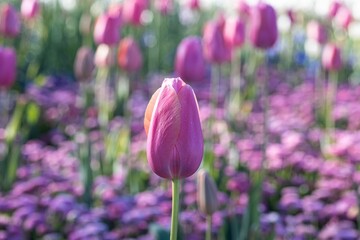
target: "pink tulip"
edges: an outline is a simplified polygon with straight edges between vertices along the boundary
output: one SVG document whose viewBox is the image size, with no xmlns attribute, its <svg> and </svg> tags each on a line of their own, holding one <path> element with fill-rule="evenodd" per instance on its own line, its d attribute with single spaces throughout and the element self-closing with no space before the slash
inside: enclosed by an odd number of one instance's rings
<svg viewBox="0 0 360 240">
<path fill-rule="evenodd" d="M 108 14 L 104 14 L 100 16 L 99 16 L 95 24 L 94 31 L 94 38 L 96 43 L 99 44 L 104 43 L 102 44 L 112 45 L 116 44 L 119 40 L 120 36 L 119 31 L 120 33 L 120 26 L 119 22 L 117 18 Z"/>
<path fill-rule="evenodd" d="M 342 5 L 338 0 L 336 0 L 332 2 L 329 9 L 328 16 L 331 18 L 335 17 L 339 9 Z"/>
<path fill-rule="evenodd" d="M 138 26 L 142 24 L 141 17 L 142 12 L 148 8 L 148 1 L 146 0 L 125 0 L 123 4 L 123 14 L 124 20 L 128 23 L 133 25 Z"/>
<path fill-rule="evenodd" d="M 173 1 L 171 0 L 155 0 L 155 8 L 163 15 L 168 15 L 173 9 Z"/>
<path fill-rule="evenodd" d="M 123 8 L 122 4 L 114 4 L 110 5 L 107 12 L 109 15 L 117 20 L 117 23 L 120 27 L 122 23 L 123 13 Z"/>
<path fill-rule="evenodd" d="M 332 71 L 336 71 L 340 69 L 342 65 L 341 54 L 341 52 L 339 48 L 334 44 L 333 44 L 330 43 L 325 45 L 322 56 L 322 64 L 325 69 Z"/>
<path fill-rule="evenodd" d="M 224 30 L 224 37 L 226 42 L 231 48 L 240 47 L 244 44 L 245 38 L 245 25 L 242 20 L 238 17 L 236 18 L 231 18 L 226 20 Z"/>
<path fill-rule="evenodd" d="M 311 20 L 307 25 L 307 36 L 308 38 L 317 42 L 320 44 L 324 44 L 327 40 L 327 32 L 324 26 L 318 22 L 314 20 Z"/>
<path fill-rule="evenodd" d="M 105 44 L 100 44 L 97 48 L 97 49 L 95 53 L 95 57 L 94 62 L 97 67 L 109 67 L 113 65 L 114 63 L 114 56 L 111 47 Z"/>
<path fill-rule="evenodd" d="M 0 13 L 0 33 L 4 35 L 6 37 L 11 37 L 13 38 L 17 36 L 20 32 L 20 20 L 18 16 L 18 14 L 13 6 L 9 4 L 4 4 L 1 6 Z"/>
<path fill-rule="evenodd" d="M 231 55 L 230 48 L 226 45 L 225 40 L 223 34 L 223 25 L 222 21 L 210 21 L 205 24 L 203 36 L 203 46 L 205 58 L 210 62 L 219 64 L 230 61 L 231 57 Z"/>
<path fill-rule="evenodd" d="M 249 16 L 250 12 L 250 7 L 244 0 L 240 0 L 237 5 L 237 12 L 238 12 L 240 17 L 243 18 L 247 18 Z"/>
<path fill-rule="evenodd" d="M 131 72 L 139 70 L 142 66 L 142 56 L 141 51 L 139 47 L 134 39 L 130 37 L 129 37 L 122 39 L 119 44 L 118 53 L 118 63 L 121 68 L 129 72 Z"/>
<path fill-rule="evenodd" d="M 203 80 L 206 66 L 205 61 L 203 55 L 201 40 L 199 37 L 190 36 L 182 40 L 177 49 L 175 63 L 175 70 L 178 75 L 183 79 L 189 82 L 192 81 L 199 81 Z"/>
<path fill-rule="evenodd" d="M 179 78 L 167 78 L 151 98 L 145 113 L 144 124 L 145 130 L 147 134 L 147 156 L 149 164 L 154 173 L 161 177 L 169 179 L 179 179 L 188 177 L 194 174 L 200 166 L 203 155 L 204 146 L 198 107 L 197 101 L 193 89 Z"/>
<path fill-rule="evenodd" d="M 194 10 L 198 10 L 200 9 L 200 5 L 199 0 L 187 0 L 187 5 L 190 9 Z"/>
<path fill-rule="evenodd" d="M 294 10 L 288 9 L 286 12 L 289 19 L 290 19 L 291 25 L 294 25 L 296 22 L 296 12 Z"/>
<path fill-rule="evenodd" d="M 23 0 L 21 6 L 21 12 L 22 16 L 26 19 L 31 19 L 35 18 L 38 14 L 40 9 L 40 5 L 38 1 L 39 0 Z"/>
<path fill-rule="evenodd" d="M 16 76 L 16 53 L 14 49 L 13 48 L 3 47 L 0 46 L 0 89 L 3 88 L 8 88 L 12 86 L 15 80 Z"/>
<path fill-rule="evenodd" d="M 276 42 L 278 36 L 277 21 L 276 13 L 273 7 L 265 3 L 260 3 L 254 7 L 251 12 L 250 18 L 249 35 L 251 43 L 256 47 L 263 49 L 271 48 Z"/>
<path fill-rule="evenodd" d="M 335 19 L 336 24 L 345 29 L 347 29 L 350 24 L 351 23 L 353 18 L 352 17 L 351 11 L 345 6 L 341 6 L 343 7 L 340 7 L 336 14 Z"/>
</svg>

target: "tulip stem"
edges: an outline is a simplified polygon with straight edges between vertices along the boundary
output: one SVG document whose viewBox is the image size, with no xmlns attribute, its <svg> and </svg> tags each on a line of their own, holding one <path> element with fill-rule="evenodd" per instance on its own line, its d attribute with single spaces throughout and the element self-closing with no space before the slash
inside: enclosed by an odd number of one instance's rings
<svg viewBox="0 0 360 240">
<path fill-rule="evenodd" d="M 207 223 L 206 239 L 207 240 L 211 240 L 212 238 L 212 215 L 207 215 L 206 219 Z"/>
<path fill-rule="evenodd" d="M 171 223 L 170 240 L 175 240 L 177 239 L 178 221 L 179 209 L 179 205 L 180 185 L 180 180 L 178 179 L 173 179 L 172 184 L 172 212 Z"/>
</svg>

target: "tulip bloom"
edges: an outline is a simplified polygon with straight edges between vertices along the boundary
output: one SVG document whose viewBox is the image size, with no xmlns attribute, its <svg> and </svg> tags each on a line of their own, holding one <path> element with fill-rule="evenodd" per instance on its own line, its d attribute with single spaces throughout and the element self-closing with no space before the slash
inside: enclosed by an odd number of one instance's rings
<svg viewBox="0 0 360 240">
<path fill-rule="evenodd" d="M 322 56 L 322 64 L 325 69 L 332 71 L 336 71 L 340 69 L 342 65 L 341 54 L 340 49 L 334 44 L 329 44 L 325 45 Z"/>
<path fill-rule="evenodd" d="M 223 34 L 223 23 L 220 19 L 216 21 L 211 21 L 207 23 L 206 24 L 204 28 L 203 39 L 203 46 L 205 58 L 209 61 L 213 63 L 217 63 L 219 64 L 230 61 L 231 57 L 230 48 L 226 45 L 225 40 Z"/>
<path fill-rule="evenodd" d="M 225 23 L 224 32 L 224 37 L 226 42 L 232 49 L 236 47 L 240 47 L 244 44 L 245 38 L 245 26 L 241 19 L 239 17 L 235 18 L 227 19 Z"/>
<path fill-rule="evenodd" d="M 250 6 L 245 2 L 247 1 L 241 0 L 240 0 L 237 5 L 237 12 L 238 12 L 240 17 L 243 18 L 247 18 L 249 16 L 250 12 Z"/>
<path fill-rule="evenodd" d="M 40 5 L 38 1 L 39 0 L 23 0 L 21 6 L 21 12 L 22 16 L 26 19 L 32 19 L 38 15 L 40 9 Z"/>
<path fill-rule="evenodd" d="M 75 75 L 79 81 L 85 81 L 90 79 L 92 75 L 92 72 L 94 68 L 94 56 L 93 52 L 90 48 L 86 47 L 81 47 L 78 51 L 76 55 L 74 66 L 74 69 Z"/>
<path fill-rule="evenodd" d="M 249 37 L 252 44 L 256 47 L 263 49 L 267 49 L 272 47 L 276 42 L 278 36 L 277 21 L 276 13 L 273 7 L 265 3 L 260 3 L 254 7 L 251 12 L 250 18 L 249 33 Z"/>
<path fill-rule="evenodd" d="M 342 5 L 339 1 L 336 0 L 332 2 L 329 8 L 328 15 L 331 18 L 335 17 L 339 9 Z"/>
<path fill-rule="evenodd" d="M 199 81 L 203 80 L 205 72 L 206 65 L 205 64 L 205 60 L 203 56 L 201 40 L 199 37 L 190 36 L 182 40 L 177 49 L 175 63 L 175 70 L 178 75 L 183 79 L 187 81 Z"/>
<path fill-rule="evenodd" d="M 118 26 L 121 26 L 122 22 L 123 14 L 123 6 L 120 4 L 112 4 L 111 6 L 110 4 L 108 11 L 107 11 L 109 15 L 116 19 L 117 21 Z"/>
<path fill-rule="evenodd" d="M 96 43 L 99 44 L 104 43 L 102 44 L 112 45 L 116 44 L 119 40 L 120 36 L 119 32 L 120 30 L 120 26 L 119 22 L 117 18 L 111 15 L 107 14 L 102 14 L 104 15 L 99 16 L 95 24 L 94 31 L 94 38 Z"/>
<path fill-rule="evenodd" d="M 188 7 L 193 10 L 198 10 L 200 9 L 200 5 L 199 0 L 189 0 L 186 2 Z"/>
<path fill-rule="evenodd" d="M 20 32 L 20 20 L 18 16 L 18 14 L 13 6 L 9 4 L 5 4 L 1 6 L 0 13 L 0 33 L 4 35 L 5 37 L 9 37 L 13 38 L 17 36 Z"/>
<path fill-rule="evenodd" d="M 16 76 L 16 53 L 14 49 L 13 48 L 3 47 L 0 46 L 0 89 L 3 88 L 7 88 L 11 87 L 15 80 Z"/>
<path fill-rule="evenodd" d="M 314 21 L 310 21 L 307 25 L 307 37 L 312 40 L 314 40 L 318 43 L 320 44 L 324 44 L 327 40 L 327 32 L 324 26 L 318 22 L 313 20 Z"/>
<path fill-rule="evenodd" d="M 139 47 L 134 39 L 130 37 L 129 37 L 122 39 L 120 43 L 119 42 L 118 55 L 118 63 L 121 68 L 129 72 L 135 71 L 139 70 L 142 66 L 142 60 L 143 62 L 141 51 Z"/>
<path fill-rule="evenodd" d="M 114 58 L 111 47 L 105 44 L 102 44 L 98 46 L 97 49 L 95 53 L 95 57 L 94 62 L 97 67 L 109 67 L 113 65 L 114 63 Z"/>
<path fill-rule="evenodd" d="M 138 26 L 142 24 L 141 17 L 142 12 L 148 8 L 148 1 L 146 0 L 125 0 L 123 3 L 123 15 L 124 19 L 126 22 L 136 26 Z"/>
<path fill-rule="evenodd" d="M 343 7 L 340 7 L 336 14 L 335 19 L 336 24 L 345 29 L 347 29 L 350 24 L 352 21 L 352 14 L 350 10 L 345 6 L 341 6 Z"/>
<path fill-rule="evenodd" d="M 204 146 L 198 107 L 196 97 L 191 87 L 184 82 L 179 78 L 166 78 L 159 89 L 153 94 L 145 112 L 144 125 L 147 136 L 147 156 L 149 164 L 154 173 L 161 177 L 168 179 L 180 179 L 188 177 L 194 174 L 200 166 L 203 155 Z"/>
</svg>

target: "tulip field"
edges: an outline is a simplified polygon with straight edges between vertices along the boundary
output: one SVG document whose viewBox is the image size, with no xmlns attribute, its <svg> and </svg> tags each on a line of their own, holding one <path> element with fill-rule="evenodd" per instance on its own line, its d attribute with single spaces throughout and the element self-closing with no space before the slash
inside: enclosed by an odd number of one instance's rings
<svg viewBox="0 0 360 240">
<path fill-rule="evenodd" d="M 0 0 L 0 240 L 239 240 L 359 240 L 360 235 L 360 3 L 355 0 L 263 0 Z"/>
</svg>

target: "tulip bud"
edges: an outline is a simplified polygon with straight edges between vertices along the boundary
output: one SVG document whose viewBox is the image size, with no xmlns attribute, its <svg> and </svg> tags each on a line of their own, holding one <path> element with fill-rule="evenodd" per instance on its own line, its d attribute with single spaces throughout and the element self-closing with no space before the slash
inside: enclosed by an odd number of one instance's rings
<svg viewBox="0 0 360 240">
<path fill-rule="evenodd" d="M 307 37 L 310 39 L 315 41 L 320 44 L 324 44 L 327 40 L 327 32 L 324 26 L 318 22 L 313 20 L 307 24 Z"/>
<path fill-rule="evenodd" d="M 212 215 L 218 208 L 217 189 L 215 184 L 213 180 L 205 170 L 201 169 L 198 173 L 197 178 L 197 199 L 199 210 L 204 214 L 208 215 Z"/>
<path fill-rule="evenodd" d="M 94 68 L 94 56 L 93 52 L 90 48 L 86 47 L 81 47 L 77 52 L 74 65 L 74 70 L 76 78 L 80 81 L 85 81 L 90 79 L 92 75 L 92 72 Z"/>
<path fill-rule="evenodd" d="M 130 72 L 139 70 L 142 66 L 142 56 L 141 51 L 139 47 L 134 39 L 130 37 L 128 37 L 121 40 L 119 45 L 118 52 L 118 63 L 121 68 L 125 70 Z"/>
<path fill-rule="evenodd" d="M 12 5 L 8 4 L 3 4 L 2 6 L 1 4 L 0 15 L 0 33 L 4 35 L 6 37 L 11 37 L 13 38 L 17 36 L 20 32 L 20 21 L 17 13 L 15 9 Z"/>
<path fill-rule="evenodd" d="M 178 75 L 183 79 L 189 82 L 192 81 L 199 81 L 203 80 L 205 72 L 205 68 L 206 68 L 202 50 L 201 39 L 198 37 L 191 36 L 182 40 L 177 49 L 175 63 L 175 70 Z"/>
<path fill-rule="evenodd" d="M 343 6 L 339 8 L 335 17 L 335 21 L 337 25 L 345 29 L 347 29 L 350 24 L 352 21 L 352 16 L 351 12 L 347 7 Z"/>
<path fill-rule="evenodd" d="M 125 0 L 123 4 L 123 13 L 124 19 L 126 22 L 136 26 L 138 26 L 142 24 L 141 17 L 142 14 L 144 10 L 145 10 L 148 8 L 148 4 L 147 0 Z"/>
<path fill-rule="evenodd" d="M 173 9 L 173 4 L 172 0 L 155 0 L 155 7 L 162 15 L 166 15 L 170 13 Z"/>
<path fill-rule="evenodd" d="M 95 24 L 94 31 L 94 38 L 96 43 L 99 44 L 104 43 L 102 44 L 112 45 L 116 44 L 119 40 L 120 36 L 119 31 L 120 33 L 120 25 L 118 19 L 108 14 L 104 14 L 100 16 L 99 16 Z"/>
<path fill-rule="evenodd" d="M 331 18 L 335 17 L 339 9 L 342 5 L 338 0 L 336 0 L 332 2 L 329 8 L 328 15 Z"/>
<path fill-rule="evenodd" d="M 237 18 L 235 18 L 227 19 L 225 23 L 224 32 L 224 37 L 226 42 L 231 48 L 240 47 L 242 46 L 245 40 L 245 26 L 244 24 L 238 16 Z"/>
<path fill-rule="evenodd" d="M 342 65 L 341 54 L 340 50 L 335 44 L 331 44 L 331 43 L 325 45 L 322 56 L 322 64 L 325 69 L 332 71 L 336 71 L 340 69 Z"/>
<path fill-rule="evenodd" d="M 147 136 L 147 158 L 150 166 L 154 173 L 161 177 L 169 179 L 179 179 L 188 177 L 194 174 L 200 166 L 202 160 L 204 147 L 202 132 L 197 101 L 193 89 L 179 78 L 166 78 L 161 87 L 154 94 L 151 98 L 146 110 L 144 120 L 144 125 Z"/>
<path fill-rule="evenodd" d="M 3 88 L 7 88 L 11 87 L 15 80 L 16 76 L 16 53 L 14 49 L 13 48 L 3 47 L 0 46 L 0 89 Z"/>
<path fill-rule="evenodd" d="M 198 10 L 200 9 L 200 5 L 199 0 L 189 0 L 187 1 L 187 5 L 190 9 L 194 10 Z"/>
<path fill-rule="evenodd" d="M 277 21 L 276 13 L 273 7 L 265 3 L 260 3 L 254 7 L 251 12 L 250 18 L 249 35 L 251 43 L 256 47 L 263 49 L 271 48 L 276 42 L 278 36 Z"/>
<path fill-rule="evenodd" d="M 94 61 L 96 66 L 99 67 L 109 67 L 113 65 L 114 63 L 114 57 L 111 49 L 112 48 L 105 44 L 100 44 L 97 48 L 97 49 L 95 53 L 95 59 Z"/>
<path fill-rule="evenodd" d="M 225 40 L 223 34 L 223 26 L 222 21 L 209 21 L 211 22 L 207 22 L 204 28 L 203 39 L 203 46 L 205 58 L 209 61 L 213 63 L 217 63 L 219 64 L 230 61 L 231 59 L 231 55 L 230 48 L 226 45 Z"/>
<path fill-rule="evenodd" d="M 21 6 L 21 12 L 22 16 L 26 19 L 32 19 L 37 16 L 38 12 L 39 14 L 40 6 L 38 0 L 23 0 Z"/>
</svg>

